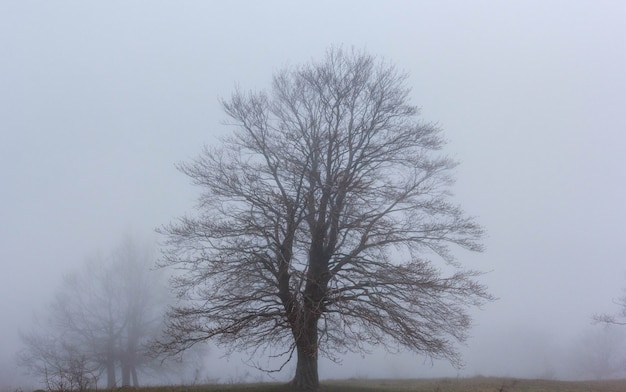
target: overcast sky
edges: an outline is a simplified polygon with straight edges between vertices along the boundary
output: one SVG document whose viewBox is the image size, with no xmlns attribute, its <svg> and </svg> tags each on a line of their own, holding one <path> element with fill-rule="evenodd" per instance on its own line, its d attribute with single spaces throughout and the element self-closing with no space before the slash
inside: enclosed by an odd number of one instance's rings
<svg viewBox="0 0 626 392">
<path fill-rule="evenodd" d="M 546 349 L 573 341 L 589 326 L 592 313 L 615 311 L 612 302 L 626 285 L 626 265 L 623 254 L 626 217 L 626 44 L 626 2 L 618 1 L 188 1 L 42 1 L 0 0 L 0 337 L 0 380 L 8 378 L 19 329 L 28 325 L 34 312 L 48 301 L 63 274 L 95 251 L 112 249 L 128 231 L 150 237 L 153 229 L 190 210 L 198 191 L 173 165 L 197 156 L 204 144 L 213 144 L 226 130 L 218 98 L 229 96 L 237 84 L 244 89 L 268 88 L 272 73 L 286 65 L 319 59 L 330 45 L 361 48 L 389 60 L 410 73 L 413 102 L 422 108 L 423 119 L 440 124 L 449 142 L 445 150 L 462 163 L 457 170 L 456 200 L 488 230 L 483 254 L 458 253 L 465 267 L 489 271 L 483 280 L 499 300 L 474 313 L 476 325 L 464 350 L 467 364 L 461 375 L 485 374 L 539 376 Z M 433 366 L 414 356 L 398 358 L 374 356 L 346 361 L 342 367 L 323 365 L 321 377 L 372 375 L 421 376 L 457 373 L 444 365 Z"/>
</svg>

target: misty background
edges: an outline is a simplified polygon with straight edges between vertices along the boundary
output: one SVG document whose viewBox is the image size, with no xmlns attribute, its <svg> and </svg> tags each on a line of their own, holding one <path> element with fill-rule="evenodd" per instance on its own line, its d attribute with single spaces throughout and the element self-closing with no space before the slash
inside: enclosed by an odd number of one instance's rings
<svg viewBox="0 0 626 392">
<path fill-rule="evenodd" d="M 348 356 L 341 366 L 326 362 L 320 363 L 321 378 L 468 376 L 480 374 L 518 377 L 595 378 L 572 361 L 598 349 L 604 327 L 590 324 L 593 314 L 618 311 L 614 302 L 626 285 L 623 243 L 626 214 L 626 144 L 624 106 L 626 102 L 626 3 L 615 1 L 342 1 L 290 2 L 286 1 L 178 2 L 152 1 L 0 1 L 0 385 L 27 383 L 13 360 L 20 347 L 19 334 L 50 301 L 65 275 L 96 251 L 108 252 L 128 233 L 147 241 L 159 241 L 154 229 L 193 209 L 198 192 L 174 165 L 198 156 L 203 145 L 216 143 L 228 131 L 219 102 L 240 86 L 243 90 L 268 88 L 274 70 L 322 57 L 329 45 L 363 48 L 409 72 L 413 102 L 422 108 L 422 119 L 440 124 L 449 142 L 445 151 L 462 163 L 456 170 L 455 199 L 487 229 L 484 254 L 457 253 L 463 266 L 488 272 L 481 280 L 499 300 L 474 313 L 473 336 L 462 349 L 467 366 L 460 370 L 410 354 L 395 356 L 374 351 L 370 357 Z M 206 375 L 226 379 L 261 377 L 235 356 L 227 362 L 213 349 L 206 359 Z M 617 343 L 625 336 L 612 330 Z"/>
</svg>

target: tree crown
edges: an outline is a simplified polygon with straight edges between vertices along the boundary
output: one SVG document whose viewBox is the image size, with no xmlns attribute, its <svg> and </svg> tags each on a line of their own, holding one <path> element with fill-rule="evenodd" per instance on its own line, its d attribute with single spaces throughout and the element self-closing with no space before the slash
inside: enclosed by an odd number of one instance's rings
<svg viewBox="0 0 626 392">
<path fill-rule="evenodd" d="M 174 282 L 181 298 L 188 299 L 170 313 L 169 340 L 162 345 L 165 349 L 180 350 L 205 339 L 216 338 L 233 349 L 276 347 L 287 348 L 283 353 L 290 354 L 296 348 L 300 329 L 307 319 L 320 320 L 319 351 L 332 358 L 337 351 L 366 351 L 368 344 L 383 344 L 388 348 L 405 347 L 413 351 L 459 361 L 451 340 L 463 340 L 470 321 L 464 308 L 492 299 L 474 279 L 479 273 L 459 269 L 450 251 L 450 244 L 480 252 L 482 228 L 450 201 L 451 170 L 456 164 L 440 152 L 444 142 L 439 127 L 418 120 L 419 109 L 409 102 L 410 89 L 406 85 L 407 75 L 389 64 L 363 52 L 331 48 L 323 61 L 283 70 L 274 76 L 270 92 L 236 92 L 221 104 L 235 131 L 216 148 L 206 147 L 199 158 L 178 167 L 202 188 L 197 216 L 181 218 L 162 229 L 169 241 L 163 264 L 182 267 L 185 271 Z M 448 276 L 434 266 L 439 257 L 457 270 Z"/>
</svg>

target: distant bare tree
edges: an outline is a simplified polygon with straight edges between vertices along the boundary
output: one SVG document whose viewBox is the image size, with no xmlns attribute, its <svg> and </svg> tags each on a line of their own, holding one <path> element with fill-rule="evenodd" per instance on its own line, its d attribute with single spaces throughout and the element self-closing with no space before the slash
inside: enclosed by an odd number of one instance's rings
<svg viewBox="0 0 626 392">
<path fill-rule="evenodd" d="M 578 337 L 569 354 L 567 360 L 578 378 L 587 378 L 590 376 L 598 380 L 624 375 L 626 368 L 626 341 L 625 343 L 626 332 L 620 328 L 609 324 L 600 328 L 590 329 L 585 331 Z"/>
<path fill-rule="evenodd" d="M 613 302 L 618 306 L 618 311 L 613 314 L 595 314 L 593 317 L 593 323 L 599 323 L 617 325 L 626 325 L 626 289 L 623 289 L 623 295 L 619 298 Z"/>
<path fill-rule="evenodd" d="M 410 104 L 406 76 L 391 65 L 365 53 L 337 48 L 329 50 L 324 61 L 284 70 L 274 76 L 271 92 L 245 93 L 238 91 L 222 105 L 236 131 L 218 148 L 206 148 L 198 159 L 179 168 L 203 189 L 196 217 L 184 217 L 161 229 L 169 241 L 163 264 L 184 269 L 173 284 L 183 302 L 169 313 L 168 338 L 160 343 L 160 349 L 177 352 L 212 337 L 232 350 L 270 350 L 269 355 L 298 360 L 292 386 L 299 389 L 317 389 L 319 382 L 317 362 L 319 353 L 335 360 L 337 352 L 366 352 L 371 345 L 382 345 L 391 350 L 403 348 L 460 363 L 453 343 L 464 340 L 471 321 L 466 309 L 492 299 L 483 286 L 475 280 L 479 273 L 461 269 L 448 248 L 452 244 L 473 251 L 481 251 L 482 228 L 450 201 L 451 170 L 456 164 L 439 152 L 444 143 L 438 127 L 418 121 L 418 109 Z M 437 260 L 443 260 L 445 267 L 437 267 Z"/>
<path fill-rule="evenodd" d="M 596 338 L 596 342 L 599 342 L 599 347 L 593 351 L 593 357 L 589 356 L 589 360 L 595 366 L 594 371 L 594 376 L 605 378 L 620 371 L 623 372 L 626 370 L 626 358 L 624 354 L 616 343 L 619 339 L 613 339 L 607 342 L 608 337 L 604 337 Z M 618 306 L 618 312 L 611 314 L 604 313 L 602 314 L 595 314 L 592 319 L 595 324 L 603 324 L 607 326 L 626 326 L 626 289 L 624 289 L 621 297 L 613 302 Z M 616 331 L 610 335 L 604 334 L 610 337 L 615 337 Z M 617 357 L 621 359 L 619 361 L 615 359 Z"/>
<path fill-rule="evenodd" d="M 65 276 L 63 284 L 49 308 L 49 314 L 34 330 L 22 336 L 26 347 L 21 356 L 21 363 L 32 373 L 45 379 L 48 384 L 52 376 L 62 378 L 81 370 L 97 379 L 105 372 L 107 388 L 117 387 L 116 367 L 121 368 L 121 386 L 138 385 L 137 369 L 151 364 L 156 360 L 149 355 L 148 341 L 154 338 L 161 332 L 163 316 L 167 305 L 164 282 L 157 274 L 150 270 L 154 263 L 153 255 L 146 249 L 142 249 L 128 239 L 108 257 L 97 256 L 89 260 L 80 270 Z M 82 363 L 82 368 L 75 367 L 76 363 Z M 69 373 L 68 368 L 75 370 Z"/>
</svg>

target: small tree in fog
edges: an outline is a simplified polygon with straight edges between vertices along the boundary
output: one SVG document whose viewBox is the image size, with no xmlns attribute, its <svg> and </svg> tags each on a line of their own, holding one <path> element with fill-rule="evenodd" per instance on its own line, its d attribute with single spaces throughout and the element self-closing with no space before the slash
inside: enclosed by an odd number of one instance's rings
<svg viewBox="0 0 626 392">
<path fill-rule="evenodd" d="M 332 48 L 324 60 L 276 73 L 270 92 L 246 93 L 238 91 L 222 105 L 236 131 L 217 148 L 206 148 L 198 159 L 179 167 L 202 189 L 196 216 L 184 217 L 162 229 L 169 241 L 164 263 L 184 270 L 174 283 L 183 302 L 169 313 L 168 339 L 161 342 L 161 349 L 177 352 L 213 337 L 231 350 L 248 349 L 274 357 L 297 360 L 293 387 L 314 390 L 319 382 L 317 362 L 320 354 L 333 359 L 338 352 L 366 352 L 370 345 L 382 345 L 392 351 L 402 347 L 459 364 L 455 341 L 463 341 L 471 321 L 465 309 L 490 299 L 483 286 L 475 281 L 476 272 L 464 270 L 454 261 L 449 244 L 479 252 L 482 229 L 450 201 L 451 170 L 456 164 L 439 152 L 444 143 L 438 128 L 418 120 L 418 109 L 410 103 L 406 76 L 391 65 L 364 53 Z M 437 267 L 441 260 L 447 267 Z"/>
<path fill-rule="evenodd" d="M 116 387 L 118 381 L 116 369 L 120 369 L 122 386 L 139 384 L 137 369 L 151 366 L 155 360 L 149 355 L 147 342 L 160 334 L 166 303 L 163 281 L 151 268 L 154 263 L 151 252 L 139 248 L 128 239 L 108 257 L 93 257 L 80 270 L 65 276 L 63 284 L 50 306 L 48 315 L 35 330 L 22 336 L 26 347 L 21 356 L 21 362 L 32 373 L 48 380 L 53 376 L 59 378 L 68 373 L 67 369 L 71 364 L 82 363 L 84 368 L 73 367 L 75 373 L 80 370 L 95 378 L 106 373 L 106 384 L 108 388 Z"/>
<path fill-rule="evenodd" d="M 617 345 L 614 338 L 612 342 L 605 343 L 602 350 L 597 350 L 596 356 L 600 360 L 612 360 L 611 366 L 604 366 L 601 361 L 595 360 L 600 363 L 595 367 L 599 368 L 596 373 L 604 371 L 608 374 L 602 374 L 603 377 L 619 372 L 626 372 L 626 353 L 620 351 L 623 345 Z M 626 289 L 624 289 L 623 294 L 620 298 L 614 301 L 618 308 L 617 312 L 610 314 L 606 313 L 600 314 L 593 315 L 593 322 L 597 324 L 603 324 L 606 326 L 626 326 Z M 613 331 L 611 336 L 615 336 L 617 332 L 612 329 L 605 329 L 605 331 Z M 615 357 L 621 358 L 616 365 Z"/>
<path fill-rule="evenodd" d="M 611 325 L 606 325 L 600 328 L 597 327 L 586 331 L 577 339 L 568 356 L 568 361 L 577 377 L 582 378 L 587 378 L 590 376 L 598 380 L 603 379 L 607 379 L 612 377 L 623 376 L 626 369 L 626 332 L 615 326 Z"/>
<path fill-rule="evenodd" d="M 597 314 L 593 316 L 594 323 L 600 323 L 610 325 L 617 325 L 626 326 L 626 289 L 622 290 L 624 294 L 618 299 L 613 302 L 618 306 L 618 311 L 612 314 L 602 313 L 604 314 Z"/>
</svg>

